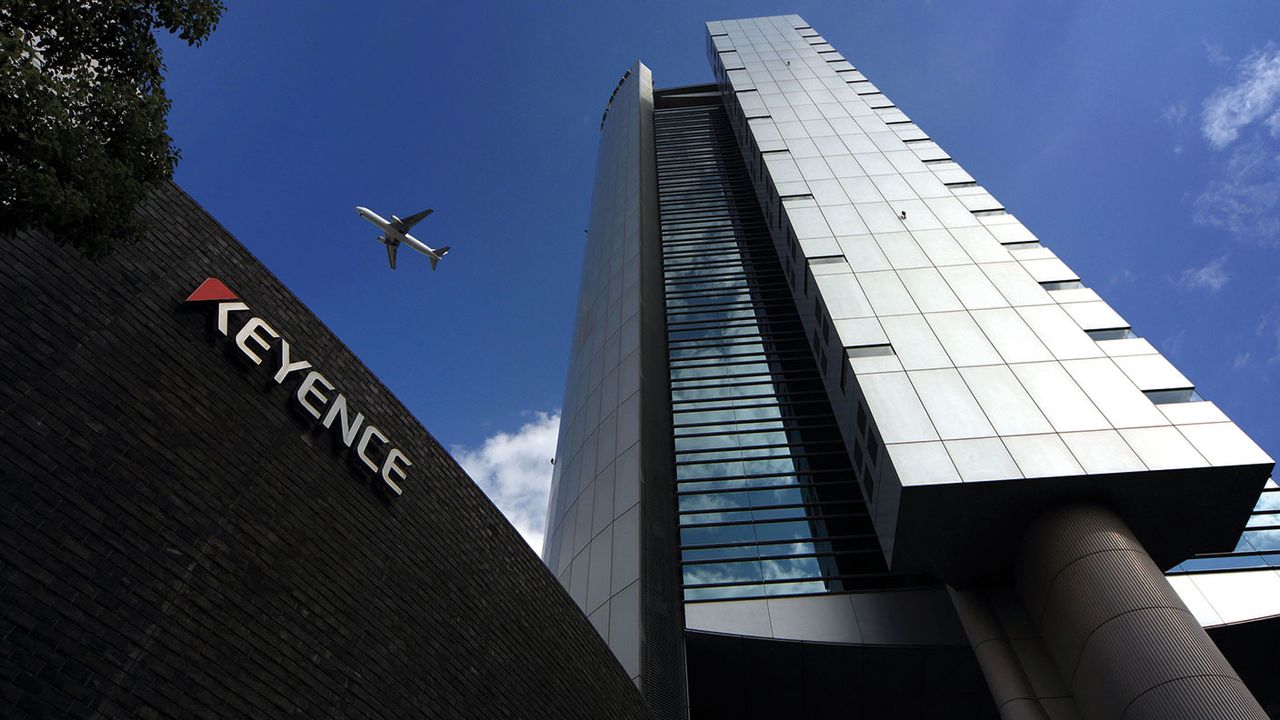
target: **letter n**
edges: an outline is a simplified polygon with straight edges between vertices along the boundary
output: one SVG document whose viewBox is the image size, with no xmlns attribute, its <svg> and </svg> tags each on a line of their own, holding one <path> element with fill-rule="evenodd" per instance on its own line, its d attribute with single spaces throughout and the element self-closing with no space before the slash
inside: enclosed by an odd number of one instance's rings
<svg viewBox="0 0 1280 720">
<path fill-rule="evenodd" d="M 354 420 L 348 425 L 348 411 L 345 396 L 339 394 L 333 402 L 322 422 L 325 428 L 331 428 L 335 418 L 339 418 L 340 432 L 343 442 L 347 447 L 351 447 L 356 438 L 364 419 L 362 414 L 357 413 Z"/>
</svg>

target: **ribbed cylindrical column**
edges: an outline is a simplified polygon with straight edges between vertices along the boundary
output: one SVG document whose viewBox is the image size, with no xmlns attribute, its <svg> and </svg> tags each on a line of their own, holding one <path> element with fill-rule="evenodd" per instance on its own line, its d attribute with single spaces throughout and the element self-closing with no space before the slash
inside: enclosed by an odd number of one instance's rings
<svg viewBox="0 0 1280 720">
<path fill-rule="evenodd" d="M 1265 720 L 1266 714 L 1161 573 L 1124 521 L 1113 512 L 1099 505 L 1083 504 L 1060 507 L 1035 520 L 1025 536 L 1016 573 L 1026 610 L 1039 627 L 1048 650 L 1073 695 L 1083 717 L 1100 719 L 1244 718 Z"/>
</svg>

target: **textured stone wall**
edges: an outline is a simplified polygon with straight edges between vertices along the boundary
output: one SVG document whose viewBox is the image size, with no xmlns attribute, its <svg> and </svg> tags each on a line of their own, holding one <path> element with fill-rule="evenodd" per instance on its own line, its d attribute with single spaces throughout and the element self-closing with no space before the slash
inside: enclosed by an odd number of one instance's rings
<svg viewBox="0 0 1280 720">
<path fill-rule="evenodd" d="M 431 436 L 310 311 L 190 198 L 172 186 L 145 207 L 156 226 L 149 240 L 95 264 L 31 235 L 5 241 L 0 279 L 0 715 L 11 717 L 271 718 L 276 717 L 644 717 L 636 688 L 570 598 L 515 531 Z M 294 394 L 306 371 L 274 383 L 279 340 L 255 366 L 235 347 L 234 334 L 252 313 L 288 339 L 293 360 L 307 359 L 412 461 L 399 498 L 343 442 L 300 408 Z M 252 310 L 230 314 L 230 338 L 216 332 L 214 307 L 184 305 L 184 299 L 209 276 L 221 278 Z M 389 447 L 374 442 L 367 453 L 380 462 Z"/>
</svg>

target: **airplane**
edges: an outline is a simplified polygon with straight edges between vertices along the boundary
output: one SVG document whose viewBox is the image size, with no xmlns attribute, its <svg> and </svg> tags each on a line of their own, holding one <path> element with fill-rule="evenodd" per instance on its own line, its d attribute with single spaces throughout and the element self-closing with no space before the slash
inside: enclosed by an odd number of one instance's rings
<svg viewBox="0 0 1280 720">
<path fill-rule="evenodd" d="M 386 246 L 390 266 L 393 271 L 396 267 L 396 256 L 399 245 L 403 243 L 427 256 L 430 260 L 432 270 L 435 270 L 438 263 L 449 251 L 449 247 L 433 249 L 409 234 L 411 228 L 432 213 L 433 209 L 427 209 L 402 220 L 393 214 L 390 222 L 365 207 L 356 206 L 356 210 L 359 215 L 384 232 L 377 240 Z"/>
</svg>

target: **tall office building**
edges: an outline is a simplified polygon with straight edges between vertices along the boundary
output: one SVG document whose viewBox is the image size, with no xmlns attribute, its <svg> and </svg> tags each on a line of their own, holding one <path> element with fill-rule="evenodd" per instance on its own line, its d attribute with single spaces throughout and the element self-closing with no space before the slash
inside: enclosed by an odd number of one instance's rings
<svg viewBox="0 0 1280 720">
<path fill-rule="evenodd" d="M 607 641 L 658 717 L 793 716 L 833 712 L 852 717 L 1260 717 L 1277 703 L 1274 681 L 1280 582 L 1272 460 L 1067 266 L 803 19 L 793 15 L 707 23 L 714 84 L 655 91 L 650 70 L 638 62 L 619 82 L 606 106 L 543 557 Z"/>
</svg>

